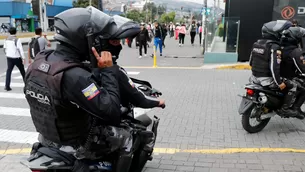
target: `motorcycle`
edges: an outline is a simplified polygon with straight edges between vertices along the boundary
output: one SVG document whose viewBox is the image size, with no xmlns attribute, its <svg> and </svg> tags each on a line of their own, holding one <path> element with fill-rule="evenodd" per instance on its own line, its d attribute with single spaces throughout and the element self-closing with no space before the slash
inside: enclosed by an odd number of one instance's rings
<svg viewBox="0 0 305 172">
<path fill-rule="evenodd" d="M 240 105 L 238 111 L 241 116 L 242 114 L 242 125 L 245 130 L 250 133 L 255 133 L 259 132 L 264 129 L 269 122 L 271 118 L 277 115 L 277 111 L 281 108 L 284 100 L 284 93 L 277 88 L 264 87 L 258 84 L 250 83 L 245 86 L 246 94 L 244 95 L 238 95 L 243 98 Z M 297 84 L 299 89 L 304 91 L 305 79 L 305 75 L 300 73 L 297 77 L 292 80 Z M 287 116 L 280 116 L 283 118 L 290 118 Z M 252 121 L 257 124 L 252 125 Z"/>
<path fill-rule="evenodd" d="M 246 95 L 238 95 L 243 98 L 240 105 L 238 111 L 241 116 L 242 114 L 242 125 L 245 130 L 250 133 L 255 133 L 259 132 L 264 129 L 269 122 L 271 118 L 278 114 L 276 112 L 281 106 L 283 101 L 284 95 L 280 90 L 276 89 L 272 89 L 268 87 L 264 87 L 260 85 L 256 84 L 247 84 L 245 87 L 246 91 Z"/>
<path fill-rule="evenodd" d="M 147 109 L 136 108 L 132 107 L 122 107 L 121 110 L 122 116 L 125 116 L 121 123 L 124 125 L 132 128 L 134 133 L 133 138 L 131 150 L 131 159 L 129 164 L 125 164 L 122 166 L 126 169 L 130 169 L 129 172 L 141 172 L 143 169 L 147 161 L 151 161 L 152 159 L 153 148 L 151 152 L 144 151 L 143 138 L 153 138 L 152 142 L 152 149 L 154 146 L 156 141 L 158 125 L 160 119 L 156 116 L 150 116 L 146 113 L 152 109 Z M 24 164 L 33 172 L 71 172 L 75 163 L 77 160 L 73 155 L 62 151 L 57 149 L 45 147 L 36 147 L 40 144 L 36 142 L 33 146 L 30 158 L 28 159 L 28 163 Z M 114 152 L 109 155 L 102 156 L 103 158 L 96 160 L 84 160 L 85 164 L 89 166 L 90 172 L 110 172 L 115 170 L 115 165 L 118 158 L 118 152 Z M 147 96 L 156 97 L 162 96 L 161 92 L 153 88 L 149 82 L 145 81 L 138 80 L 134 78 L 131 78 L 137 88 Z M 154 133 L 154 137 L 151 137 L 152 133 Z M 164 106 L 161 108 L 165 108 L 165 104 Z"/>
</svg>

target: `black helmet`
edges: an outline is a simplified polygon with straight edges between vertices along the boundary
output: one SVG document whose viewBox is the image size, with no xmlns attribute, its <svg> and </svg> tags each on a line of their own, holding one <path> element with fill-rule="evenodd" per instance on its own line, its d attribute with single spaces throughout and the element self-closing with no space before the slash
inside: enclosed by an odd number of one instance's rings
<svg viewBox="0 0 305 172">
<path fill-rule="evenodd" d="M 123 47 L 119 44 L 120 45 L 114 45 L 110 43 L 110 40 L 119 40 L 127 38 L 131 38 L 132 39 L 140 33 L 141 31 L 140 25 L 138 23 L 131 20 L 127 18 L 120 16 L 116 15 L 112 17 L 117 26 L 117 28 L 115 32 L 109 37 L 108 38 L 102 37 L 100 37 L 96 38 L 95 43 L 97 43 L 99 44 L 95 47 L 100 47 L 96 50 L 98 50 L 98 52 L 103 51 L 110 51 L 113 56 L 113 61 L 116 61 L 119 57 L 120 52 L 122 48 Z"/>
<path fill-rule="evenodd" d="M 86 8 L 75 8 L 69 9 L 55 16 L 55 21 L 54 25 L 56 33 L 54 39 L 70 47 L 82 56 L 84 56 L 79 60 L 84 61 L 89 60 L 88 56 L 89 57 L 94 60 L 92 52 L 90 51 L 92 46 L 94 46 L 94 41 L 96 37 L 101 37 L 108 38 L 116 32 L 116 25 L 114 21 L 111 17 L 95 8 L 91 6 Z"/>
<path fill-rule="evenodd" d="M 305 35 L 305 29 L 301 27 L 290 27 L 290 28 L 284 31 L 283 32 L 282 39 L 283 43 L 298 44 L 300 43 L 302 39 Z"/>
<path fill-rule="evenodd" d="M 111 38 L 116 39 L 133 38 L 138 35 L 141 31 L 140 25 L 138 23 L 131 20 L 127 18 L 118 15 L 114 15 L 113 18 L 118 28 L 116 33 L 111 36 Z"/>
<path fill-rule="evenodd" d="M 292 26 L 292 23 L 290 21 L 284 20 L 278 20 L 276 21 L 272 21 L 264 24 L 262 28 L 262 37 L 268 39 L 276 40 L 280 40 L 282 31 L 286 30 L 287 29 Z"/>
</svg>

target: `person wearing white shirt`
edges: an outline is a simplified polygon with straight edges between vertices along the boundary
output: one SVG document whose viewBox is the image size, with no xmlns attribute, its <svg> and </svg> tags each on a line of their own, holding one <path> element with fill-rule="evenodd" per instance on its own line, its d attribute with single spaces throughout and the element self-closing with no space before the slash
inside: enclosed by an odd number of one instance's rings
<svg viewBox="0 0 305 172">
<path fill-rule="evenodd" d="M 14 67 L 15 65 L 18 68 L 24 80 L 25 75 L 24 62 L 25 57 L 23 48 L 21 42 L 21 40 L 16 37 L 16 32 L 17 34 L 16 28 L 12 27 L 9 30 L 10 36 L 4 41 L 4 45 L 3 46 L 5 54 L 7 58 L 7 63 L 6 80 L 5 89 L 6 91 L 10 91 L 12 90 L 10 86 L 11 78 L 11 74 Z"/>
</svg>

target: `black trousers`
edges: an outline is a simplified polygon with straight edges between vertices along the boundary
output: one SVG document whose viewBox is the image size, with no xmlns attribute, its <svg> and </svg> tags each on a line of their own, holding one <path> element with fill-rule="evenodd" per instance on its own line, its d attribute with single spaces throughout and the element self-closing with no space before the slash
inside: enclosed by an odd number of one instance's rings
<svg viewBox="0 0 305 172">
<path fill-rule="evenodd" d="M 7 64 L 6 79 L 6 83 L 5 88 L 8 89 L 10 88 L 11 77 L 12 71 L 14 67 L 14 66 L 18 66 L 17 67 L 19 70 L 24 80 L 25 75 L 25 71 L 23 63 L 21 58 L 9 58 L 8 56 L 7 60 Z"/>
<path fill-rule="evenodd" d="M 163 37 L 162 46 L 165 47 L 164 41 L 165 43 L 166 36 Z"/>
<path fill-rule="evenodd" d="M 202 38 L 202 33 L 199 33 L 199 42 L 201 46 Z"/>
<path fill-rule="evenodd" d="M 144 53 L 147 54 L 147 45 L 148 45 L 146 41 L 140 41 L 139 44 L 139 53 L 141 57 L 142 55 L 142 49 L 144 46 Z"/>
<path fill-rule="evenodd" d="M 196 36 L 196 32 L 192 32 L 190 33 L 191 39 L 191 44 L 194 44 L 195 36 Z"/>
<path fill-rule="evenodd" d="M 179 44 L 184 44 L 184 42 L 185 34 L 183 34 L 179 33 Z"/>
</svg>

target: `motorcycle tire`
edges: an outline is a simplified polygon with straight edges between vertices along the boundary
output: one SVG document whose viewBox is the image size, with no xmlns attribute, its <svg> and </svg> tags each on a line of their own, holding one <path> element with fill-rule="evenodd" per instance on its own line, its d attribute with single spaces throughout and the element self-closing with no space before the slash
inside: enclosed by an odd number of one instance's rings
<svg viewBox="0 0 305 172">
<path fill-rule="evenodd" d="M 253 126 L 250 124 L 250 120 L 251 112 L 252 112 L 254 108 L 257 108 L 254 106 L 251 108 L 242 115 L 242 120 L 241 120 L 243 128 L 249 133 L 257 133 L 264 129 L 269 122 L 271 118 L 269 118 L 261 120 L 259 124 L 255 126 Z"/>
</svg>

